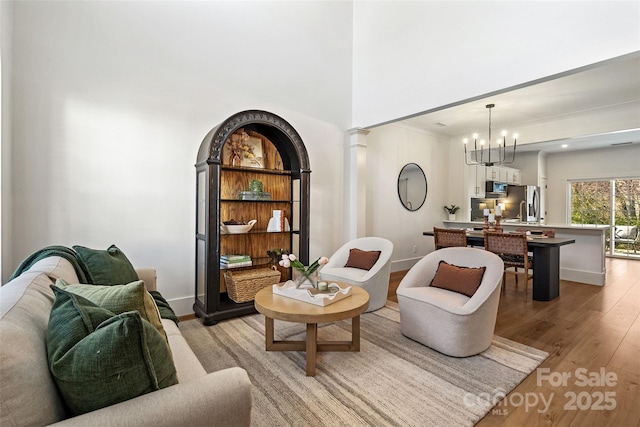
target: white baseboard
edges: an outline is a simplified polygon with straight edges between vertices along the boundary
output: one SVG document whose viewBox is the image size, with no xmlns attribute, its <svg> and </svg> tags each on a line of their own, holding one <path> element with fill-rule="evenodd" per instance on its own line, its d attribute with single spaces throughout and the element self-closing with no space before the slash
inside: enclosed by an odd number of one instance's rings
<svg viewBox="0 0 640 427">
<path fill-rule="evenodd" d="M 560 268 L 560 279 L 565 280 L 589 284 L 601 286 L 605 285 L 605 272 L 600 273 L 596 272 L 592 272 L 581 270 L 577 270 L 564 268 Z"/>
<path fill-rule="evenodd" d="M 194 314 L 193 306 L 194 302 L 194 297 L 184 297 L 186 298 L 167 299 L 167 301 L 177 316 L 185 316 Z"/>
<path fill-rule="evenodd" d="M 420 260 L 424 257 L 421 256 L 419 257 L 392 261 L 390 271 L 392 272 L 409 270 L 412 267 Z"/>
</svg>

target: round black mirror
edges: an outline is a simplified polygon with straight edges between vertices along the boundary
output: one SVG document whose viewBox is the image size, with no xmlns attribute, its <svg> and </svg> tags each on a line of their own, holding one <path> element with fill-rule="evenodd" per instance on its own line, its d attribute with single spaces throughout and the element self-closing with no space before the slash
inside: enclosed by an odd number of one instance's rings
<svg viewBox="0 0 640 427">
<path fill-rule="evenodd" d="M 409 163 L 404 166 L 400 172 L 397 185 L 399 198 L 403 206 L 410 211 L 416 211 L 423 205 L 426 199 L 427 191 L 427 183 L 426 176 L 420 166 L 414 163 Z"/>
</svg>

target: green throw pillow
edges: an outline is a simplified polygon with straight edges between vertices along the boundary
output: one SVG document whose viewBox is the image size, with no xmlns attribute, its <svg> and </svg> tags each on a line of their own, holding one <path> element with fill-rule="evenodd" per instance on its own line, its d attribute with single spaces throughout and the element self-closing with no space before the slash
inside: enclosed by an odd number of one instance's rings
<svg viewBox="0 0 640 427">
<path fill-rule="evenodd" d="M 114 285 L 110 286 L 83 284 L 69 284 L 62 279 L 58 278 L 55 286 L 85 298 L 94 304 L 115 314 L 131 311 L 139 311 L 142 318 L 148 321 L 167 339 L 165 331 L 162 324 L 159 311 L 154 299 L 146 289 L 144 282 L 139 280 L 125 285 Z"/>
<path fill-rule="evenodd" d="M 98 250 L 75 245 L 73 247 L 80 261 L 84 272 L 91 284 L 106 285 L 123 285 L 140 279 L 133 266 L 123 252 L 117 246 L 112 245 L 106 250 Z"/>
<path fill-rule="evenodd" d="M 46 338 L 49 368 L 59 390 L 71 414 L 78 415 L 112 405 L 177 383 L 177 376 L 167 343 L 158 331 L 135 310 L 116 315 L 103 308 L 98 307 L 83 297 L 52 286 L 55 294 L 55 299 L 50 316 Z"/>
</svg>

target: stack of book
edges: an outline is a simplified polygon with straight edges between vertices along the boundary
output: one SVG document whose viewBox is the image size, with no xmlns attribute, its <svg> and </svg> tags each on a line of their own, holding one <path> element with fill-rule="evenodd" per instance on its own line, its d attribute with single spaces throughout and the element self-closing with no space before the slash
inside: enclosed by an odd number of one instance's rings
<svg viewBox="0 0 640 427">
<path fill-rule="evenodd" d="M 251 266 L 252 262 L 250 255 L 222 255 L 220 258 L 220 268 L 233 268 Z"/>
</svg>

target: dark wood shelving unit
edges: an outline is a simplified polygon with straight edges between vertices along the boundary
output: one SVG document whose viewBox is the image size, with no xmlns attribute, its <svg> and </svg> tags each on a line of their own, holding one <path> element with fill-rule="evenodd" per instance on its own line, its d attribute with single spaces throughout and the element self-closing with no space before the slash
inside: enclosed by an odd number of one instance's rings
<svg viewBox="0 0 640 427">
<path fill-rule="evenodd" d="M 196 278 L 194 311 L 205 325 L 212 325 L 221 320 L 255 312 L 253 301 L 237 303 L 230 299 L 226 291 L 223 271 L 240 271 L 271 266 L 266 250 L 280 248 L 297 254 L 303 263 L 308 263 L 309 253 L 309 216 L 310 170 L 307 152 L 299 135 L 288 123 L 279 117 L 265 111 L 245 111 L 231 117 L 210 131 L 201 144 L 196 165 Z M 233 165 L 226 144 L 239 133 L 251 136 L 252 142 L 262 154 L 257 166 Z M 268 200 L 240 200 L 239 195 L 253 179 L 260 181 L 272 197 Z M 253 266 L 224 269 L 220 267 L 220 256 L 227 254 L 246 254 L 252 256 Z M 250 232 L 238 234 L 222 234 L 220 227 L 221 222 L 232 220 L 245 222 L 257 220 Z M 290 230 L 273 232 L 266 230 L 274 210 L 283 210 L 290 224 Z M 288 279 L 289 271 L 277 266 L 284 280 Z"/>
</svg>

